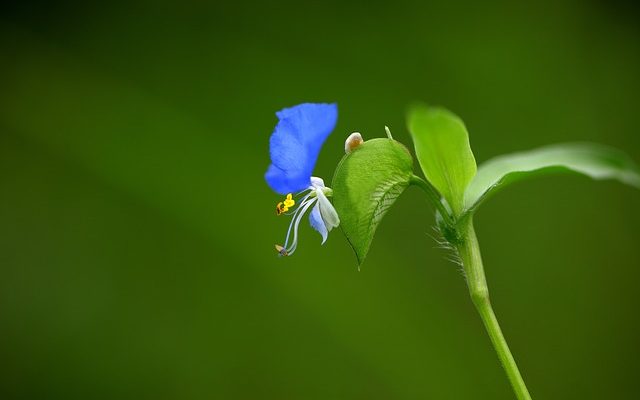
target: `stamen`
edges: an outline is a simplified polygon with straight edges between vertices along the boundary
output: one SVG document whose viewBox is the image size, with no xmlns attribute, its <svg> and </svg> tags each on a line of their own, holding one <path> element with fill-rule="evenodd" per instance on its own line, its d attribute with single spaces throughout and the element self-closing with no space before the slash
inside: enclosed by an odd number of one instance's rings
<svg viewBox="0 0 640 400">
<path fill-rule="evenodd" d="M 284 246 L 277 244 L 274 246 L 280 256 L 289 256 L 296 251 L 298 239 L 298 228 L 301 220 L 308 210 L 318 199 L 315 187 L 312 186 L 300 192 L 296 193 L 296 196 L 306 193 L 299 201 L 298 199 L 299 204 L 295 211 L 286 213 L 285 215 L 293 215 L 291 222 L 288 228 Z M 289 193 L 283 203 L 279 202 L 276 209 L 279 216 L 289 210 L 296 202 L 293 198 L 293 194 Z M 293 237 L 290 247 L 289 244 L 290 237 L 293 229 Z"/>
<path fill-rule="evenodd" d="M 298 210 L 302 207 L 304 202 L 312 195 L 312 192 L 308 192 L 303 198 L 299 200 L 299 204 L 297 209 L 294 211 L 286 213 L 285 215 L 295 215 L 297 210 Z"/>
<path fill-rule="evenodd" d="M 280 245 L 276 244 L 275 247 L 276 251 L 278 252 L 280 256 L 288 256 L 288 253 L 284 247 Z"/>
<path fill-rule="evenodd" d="M 291 207 L 295 206 L 296 202 L 293 198 L 293 197 L 292 193 L 289 193 L 283 202 L 279 202 L 276 207 L 276 215 L 283 215 L 281 214 L 288 212 Z M 304 192 L 299 192 L 301 193 L 305 192 L 303 191 Z"/>
<path fill-rule="evenodd" d="M 302 218 L 311 205 L 313 205 L 318 198 L 314 198 L 307 201 L 304 207 L 299 208 L 300 212 L 293 218 L 292 224 L 294 228 L 294 234 L 292 243 L 291 247 L 286 248 L 288 255 L 292 255 L 295 251 L 297 247 L 298 240 L 298 230 L 299 224 Z M 284 243 L 286 247 L 288 243 L 288 240 Z M 287 240 L 289 235 L 288 233 Z"/>
<path fill-rule="evenodd" d="M 293 207 L 295 204 L 295 200 L 292 199 L 292 195 L 293 194 L 289 193 L 284 201 L 284 205 L 286 208 Z"/>
<path fill-rule="evenodd" d="M 292 220 L 288 228 L 284 246 L 286 247 L 288 243 L 292 227 L 293 227 L 295 221 L 298 217 L 298 215 L 305 207 L 309 202 L 312 202 L 316 200 L 315 198 L 309 199 L 310 194 L 308 194 L 303 200 L 300 204 L 300 205 L 293 214 Z"/>
</svg>

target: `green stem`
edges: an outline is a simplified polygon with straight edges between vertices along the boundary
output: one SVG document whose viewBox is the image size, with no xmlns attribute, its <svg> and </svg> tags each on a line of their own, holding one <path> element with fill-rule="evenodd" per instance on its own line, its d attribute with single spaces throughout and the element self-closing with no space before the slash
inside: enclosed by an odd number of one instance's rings
<svg viewBox="0 0 640 400">
<path fill-rule="evenodd" d="M 443 218 L 449 226 L 453 226 L 453 222 L 450 213 L 442 202 L 440 194 L 438 192 L 430 183 L 415 175 L 413 175 L 410 180 L 410 184 L 420 187 L 425 193 L 434 206 L 439 212 Z"/>
<path fill-rule="evenodd" d="M 473 225 L 472 217 L 461 227 L 463 240 L 457 247 L 462 260 L 472 301 L 479 313 L 502 365 L 515 392 L 517 399 L 522 400 L 532 400 L 501 330 L 491 305 L 478 242 Z"/>
</svg>

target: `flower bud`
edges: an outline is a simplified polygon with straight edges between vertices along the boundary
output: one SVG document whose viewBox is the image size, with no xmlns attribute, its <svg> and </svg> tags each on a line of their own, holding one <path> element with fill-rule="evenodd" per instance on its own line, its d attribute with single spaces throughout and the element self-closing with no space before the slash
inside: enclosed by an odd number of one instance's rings
<svg viewBox="0 0 640 400">
<path fill-rule="evenodd" d="M 348 137 L 345 142 L 345 152 L 346 154 L 350 154 L 353 150 L 363 143 L 362 135 L 358 132 L 352 132 Z"/>
</svg>

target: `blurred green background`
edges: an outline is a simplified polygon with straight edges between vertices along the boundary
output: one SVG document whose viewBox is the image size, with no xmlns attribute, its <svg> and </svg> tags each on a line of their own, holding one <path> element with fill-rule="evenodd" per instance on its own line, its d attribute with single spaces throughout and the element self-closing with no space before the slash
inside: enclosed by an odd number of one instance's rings
<svg viewBox="0 0 640 400">
<path fill-rule="evenodd" d="M 305 222 L 299 251 L 291 258 L 277 258 L 272 244 L 282 242 L 288 220 L 274 216 L 277 197 L 262 180 L 269 161 L 268 139 L 276 122 L 274 111 L 305 101 L 336 101 L 341 111 L 337 128 L 324 147 L 315 173 L 329 182 L 347 134 L 357 129 L 367 138 L 383 136 L 386 123 L 399 141 L 412 145 L 404 125 L 404 108 L 415 99 L 446 106 L 465 119 L 478 162 L 499 154 L 564 141 L 594 141 L 622 148 L 639 161 L 640 35 L 638 7 L 625 2 L 545 1 L 525 5 L 515 2 L 331 1 L 319 2 L 192 2 L 116 1 L 102 3 L 11 1 L 3 3 L 0 25 L 0 399 L 512 399 L 511 390 L 468 296 L 461 274 L 432 240 L 433 213 L 418 190 L 409 189 L 383 221 L 361 272 L 341 231 L 332 234 L 325 246 Z M 496 312 L 534 399 L 638 399 L 640 318 L 637 283 L 640 279 L 640 192 L 621 185 L 568 175 L 522 183 L 489 200 L 475 220 Z"/>
</svg>

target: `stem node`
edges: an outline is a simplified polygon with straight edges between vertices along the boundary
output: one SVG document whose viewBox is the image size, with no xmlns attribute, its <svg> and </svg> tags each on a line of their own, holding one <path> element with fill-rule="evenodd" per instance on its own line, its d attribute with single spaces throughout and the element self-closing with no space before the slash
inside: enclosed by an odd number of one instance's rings
<svg viewBox="0 0 640 400">
<path fill-rule="evenodd" d="M 471 298 L 476 308 L 488 306 L 490 307 L 490 301 L 488 289 L 486 288 L 480 288 L 470 289 Z"/>
</svg>

